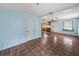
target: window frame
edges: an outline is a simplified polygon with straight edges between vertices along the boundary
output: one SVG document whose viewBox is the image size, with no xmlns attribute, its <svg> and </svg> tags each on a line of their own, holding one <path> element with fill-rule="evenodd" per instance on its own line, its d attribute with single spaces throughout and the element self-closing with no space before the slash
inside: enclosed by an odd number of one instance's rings
<svg viewBox="0 0 79 59">
<path fill-rule="evenodd" d="M 63 21 L 63 31 L 74 31 L 73 28 L 73 21 L 72 20 L 70 21 Z M 64 22 L 72 22 L 72 30 L 66 29 L 64 29 L 65 25 L 64 27 Z"/>
</svg>

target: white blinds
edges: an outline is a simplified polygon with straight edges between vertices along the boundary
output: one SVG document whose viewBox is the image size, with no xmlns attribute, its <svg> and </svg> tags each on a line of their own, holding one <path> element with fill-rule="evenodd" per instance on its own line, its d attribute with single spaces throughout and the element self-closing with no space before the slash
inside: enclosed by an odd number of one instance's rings
<svg viewBox="0 0 79 59">
<path fill-rule="evenodd" d="M 72 29 L 73 25 L 72 21 L 64 21 L 64 30 L 72 30 L 73 28 Z"/>
</svg>

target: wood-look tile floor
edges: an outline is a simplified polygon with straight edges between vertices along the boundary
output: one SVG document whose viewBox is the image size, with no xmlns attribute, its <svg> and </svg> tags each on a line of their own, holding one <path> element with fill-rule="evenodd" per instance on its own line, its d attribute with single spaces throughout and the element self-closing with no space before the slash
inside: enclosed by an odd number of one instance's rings
<svg viewBox="0 0 79 59">
<path fill-rule="evenodd" d="M 46 34 L 42 37 L 41 38 L 32 40 L 27 42 L 13 47 L 0 51 L 0 55 L 3 56 L 79 56 L 79 37 L 67 35 L 55 33 L 48 33 Z"/>
</svg>

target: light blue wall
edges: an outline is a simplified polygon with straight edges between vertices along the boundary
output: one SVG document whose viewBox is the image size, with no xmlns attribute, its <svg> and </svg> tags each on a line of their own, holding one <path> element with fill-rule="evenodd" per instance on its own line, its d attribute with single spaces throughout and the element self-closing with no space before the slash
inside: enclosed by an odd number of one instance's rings
<svg viewBox="0 0 79 59">
<path fill-rule="evenodd" d="M 79 23 L 78 25 L 78 36 L 79 34 Z"/>
<path fill-rule="evenodd" d="M 74 31 L 73 32 L 67 31 L 63 31 L 63 20 L 58 20 L 58 21 L 54 23 L 54 29 L 52 29 L 52 31 L 62 33 L 72 35 L 78 36 L 78 28 L 79 18 L 76 18 L 72 19 L 68 19 L 73 21 L 73 27 Z"/>
<path fill-rule="evenodd" d="M 32 16 L 34 21 L 34 27 L 35 25 L 33 35 L 34 36 L 33 39 L 40 37 L 40 29 L 41 31 L 40 26 L 40 21 L 39 23 L 40 20 L 38 16 L 36 16 L 24 13 L 20 12 L 12 11 L 13 10 L 8 10 L 2 9 L 4 10 L 0 10 L 0 50 L 8 48 L 16 45 L 19 44 L 23 43 L 27 41 L 27 34 L 25 28 L 27 24 L 26 25 L 27 22 L 25 21 L 29 20 L 30 16 Z"/>
<path fill-rule="evenodd" d="M 33 22 L 36 22 L 34 24 L 33 37 L 34 38 L 39 38 L 39 35 L 41 38 L 41 21 L 38 19 L 41 19 L 35 16 Z M 40 25 L 40 26 L 39 27 L 39 25 Z"/>
</svg>

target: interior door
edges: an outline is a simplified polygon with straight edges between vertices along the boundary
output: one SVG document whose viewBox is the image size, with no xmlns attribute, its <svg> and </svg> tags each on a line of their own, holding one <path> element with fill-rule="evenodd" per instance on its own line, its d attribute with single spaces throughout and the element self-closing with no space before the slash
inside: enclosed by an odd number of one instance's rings
<svg viewBox="0 0 79 59">
<path fill-rule="evenodd" d="M 33 18 L 29 17 L 31 18 L 27 20 L 27 29 L 26 30 L 27 34 L 27 38 L 28 42 L 30 40 L 32 40 L 33 34 Z"/>
</svg>

